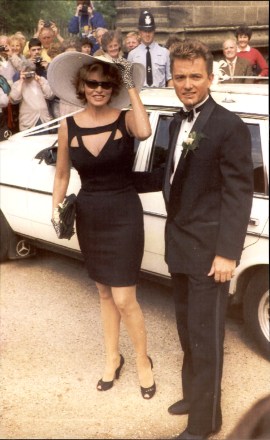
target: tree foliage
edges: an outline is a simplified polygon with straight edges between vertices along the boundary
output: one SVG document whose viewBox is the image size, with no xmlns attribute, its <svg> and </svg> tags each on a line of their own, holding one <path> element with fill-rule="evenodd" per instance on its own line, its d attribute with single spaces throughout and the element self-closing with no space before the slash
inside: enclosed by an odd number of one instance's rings
<svg viewBox="0 0 270 440">
<path fill-rule="evenodd" d="M 99 1 L 94 1 L 95 9 L 100 12 L 101 12 L 106 22 L 109 29 L 115 29 L 116 25 L 116 10 L 115 1 L 111 0 Z"/>
<path fill-rule="evenodd" d="M 68 22 L 75 12 L 76 8 L 76 0 L 0 0 L 0 8 L 1 12 L 0 19 L 0 34 L 7 34 L 9 35 L 18 31 L 23 32 L 26 36 L 28 38 L 32 36 L 36 28 L 39 19 L 50 20 L 55 21 L 60 30 L 67 30 Z M 113 29 L 115 26 L 115 20 L 116 14 L 115 5 L 113 0 L 104 0 L 102 1 L 95 1 L 94 4 L 97 11 L 101 12 L 108 25 L 108 27 Z"/>
</svg>

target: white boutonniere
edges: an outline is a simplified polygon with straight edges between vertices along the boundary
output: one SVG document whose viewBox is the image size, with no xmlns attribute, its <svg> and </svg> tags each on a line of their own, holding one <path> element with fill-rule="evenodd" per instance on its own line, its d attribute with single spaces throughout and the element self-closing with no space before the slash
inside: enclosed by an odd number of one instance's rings
<svg viewBox="0 0 270 440">
<path fill-rule="evenodd" d="M 186 157 L 189 151 L 193 151 L 199 148 L 199 143 L 201 139 L 207 137 L 202 133 L 197 133 L 196 131 L 192 131 L 191 133 L 190 131 L 188 138 L 182 143 L 182 147 L 184 152 L 184 158 Z"/>
</svg>

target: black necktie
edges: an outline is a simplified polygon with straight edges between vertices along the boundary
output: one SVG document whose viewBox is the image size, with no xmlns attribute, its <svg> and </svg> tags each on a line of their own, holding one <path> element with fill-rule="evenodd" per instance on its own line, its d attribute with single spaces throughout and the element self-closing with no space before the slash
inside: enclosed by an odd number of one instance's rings
<svg viewBox="0 0 270 440">
<path fill-rule="evenodd" d="M 146 50 L 147 48 L 146 59 L 146 78 L 148 86 L 151 86 L 153 84 L 152 69 L 151 57 L 149 48 L 147 45 Z"/>
</svg>

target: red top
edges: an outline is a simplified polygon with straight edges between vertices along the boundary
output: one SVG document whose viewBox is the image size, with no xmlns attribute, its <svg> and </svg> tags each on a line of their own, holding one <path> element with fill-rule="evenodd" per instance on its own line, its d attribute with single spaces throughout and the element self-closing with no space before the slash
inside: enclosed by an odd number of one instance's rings
<svg viewBox="0 0 270 440">
<path fill-rule="evenodd" d="M 256 49 L 251 47 L 249 51 L 243 51 L 237 52 L 237 56 L 247 59 L 251 64 L 253 66 L 260 67 L 261 71 L 258 76 L 268 76 L 268 66 L 266 61 L 260 52 Z"/>
</svg>

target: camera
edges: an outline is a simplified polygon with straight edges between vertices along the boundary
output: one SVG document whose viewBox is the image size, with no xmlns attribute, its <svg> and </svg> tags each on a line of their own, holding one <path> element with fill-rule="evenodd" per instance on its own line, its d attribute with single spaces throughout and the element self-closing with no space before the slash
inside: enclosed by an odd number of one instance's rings
<svg viewBox="0 0 270 440">
<path fill-rule="evenodd" d="M 88 6 L 85 4 L 84 3 L 81 10 L 81 14 L 84 15 L 88 15 Z"/>
<path fill-rule="evenodd" d="M 88 7 L 90 6 L 90 2 L 89 1 L 85 1 L 82 3 L 82 7 L 79 13 L 81 15 L 89 15 L 88 12 Z"/>
<path fill-rule="evenodd" d="M 44 22 L 44 27 L 50 27 L 52 24 L 53 23 L 49 20 L 45 21 Z"/>
<path fill-rule="evenodd" d="M 0 52 L 8 52 L 8 47 L 4 45 L 0 45 Z"/>
<path fill-rule="evenodd" d="M 42 57 L 36 57 L 34 62 L 36 65 L 40 65 L 41 64 L 43 60 Z"/>
<path fill-rule="evenodd" d="M 43 60 L 44 61 L 42 57 L 38 56 L 37 56 L 34 61 L 34 63 L 36 66 L 36 74 L 38 75 L 42 75 L 45 69 L 45 68 L 42 64 Z"/>
<path fill-rule="evenodd" d="M 29 72 L 24 72 L 24 77 L 27 78 L 31 78 L 35 77 L 35 71 L 27 71 Z"/>
</svg>

